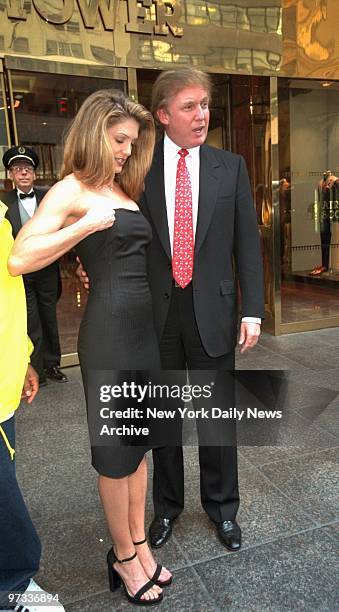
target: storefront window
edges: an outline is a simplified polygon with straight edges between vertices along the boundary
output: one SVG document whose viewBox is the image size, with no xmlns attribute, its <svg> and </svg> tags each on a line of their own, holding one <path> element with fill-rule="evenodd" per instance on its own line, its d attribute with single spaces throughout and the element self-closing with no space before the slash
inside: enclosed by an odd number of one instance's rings
<svg viewBox="0 0 339 612">
<path fill-rule="evenodd" d="M 339 177 L 339 83 L 331 82 L 279 79 L 279 155 L 280 181 L 279 186 L 280 214 L 281 300 L 282 323 L 292 323 L 338 316 L 339 263 L 339 184 L 334 177 Z"/>
</svg>

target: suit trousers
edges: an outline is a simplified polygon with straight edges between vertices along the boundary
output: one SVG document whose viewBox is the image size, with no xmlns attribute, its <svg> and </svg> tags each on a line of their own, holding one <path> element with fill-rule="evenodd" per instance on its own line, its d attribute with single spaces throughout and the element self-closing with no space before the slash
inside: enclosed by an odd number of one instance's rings
<svg viewBox="0 0 339 612">
<path fill-rule="evenodd" d="M 51 366 L 60 364 L 61 354 L 58 330 L 57 317 L 57 303 L 59 296 L 59 283 L 58 274 L 53 270 L 48 275 L 43 269 L 40 274 L 38 273 L 24 277 L 26 295 L 28 319 L 28 333 L 34 346 L 34 350 L 31 356 L 31 363 L 38 373 L 40 377 L 43 376 L 43 369 Z"/>
<path fill-rule="evenodd" d="M 194 313 L 192 284 L 184 289 L 173 287 L 168 315 L 160 345 L 162 368 L 169 370 L 234 370 L 234 351 L 216 358 L 210 357 L 203 348 Z M 199 446 L 201 504 L 211 520 L 217 523 L 227 520 L 234 520 L 239 506 L 238 474 L 237 463 L 237 450 L 235 446 Z M 155 516 L 175 519 L 184 508 L 184 480 L 183 451 L 182 447 L 172 446 L 153 449 L 154 474 L 153 479 L 153 496 Z"/>
</svg>

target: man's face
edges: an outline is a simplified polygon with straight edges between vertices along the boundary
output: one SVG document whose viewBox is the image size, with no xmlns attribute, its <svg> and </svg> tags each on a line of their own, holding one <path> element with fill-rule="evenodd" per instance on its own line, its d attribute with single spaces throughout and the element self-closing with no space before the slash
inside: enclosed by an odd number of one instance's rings
<svg viewBox="0 0 339 612">
<path fill-rule="evenodd" d="M 9 171 L 9 176 L 14 183 L 17 188 L 26 193 L 29 193 L 33 187 L 33 183 L 35 178 L 35 174 L 33 166 L 27 161 L 22 160 L 18 160 L 11 165 Z"/>
<path fill-rule="evenodd" d="M 158 110 L 158 117 L 170 139 L 182 148 L 189 149 L 203 144 L 207 137 L 210 113 L 209 110 L 209 99 L 208 94 L 205 89 L 198 85 L 192 85 L 184 88 L 171 98 L 166 108 Z"/>
</svg>

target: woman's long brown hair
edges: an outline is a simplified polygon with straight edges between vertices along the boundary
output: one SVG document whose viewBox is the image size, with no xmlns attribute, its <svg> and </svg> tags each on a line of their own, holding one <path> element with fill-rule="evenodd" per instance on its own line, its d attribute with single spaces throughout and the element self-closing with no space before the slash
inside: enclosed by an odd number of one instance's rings
<svg viewBox="0 0 339 612">
<path fill-rule="evenodd" d="M 151 165 L 155 139 L 155 130 L 152 114 L 141 105 L 128 98 L 124 93 L 118 90 L 110 89 L 98 91 L 90 95 L 84 102 L 69 128 L 65 142 L 63 165 L 60 178 L 72 173 L 85 185 L 95 188 L 111 185 L 114 177 L 112 150 L 107 131 L 113 125 L 131 118 L 139 124 L 139 137 L 133 146 L 132 153 L 126 162 L 118 178 L 118 182 L 127 195 L 132 199 L 137 201 L 142 191 L 145 177 Z"/>
</svg>

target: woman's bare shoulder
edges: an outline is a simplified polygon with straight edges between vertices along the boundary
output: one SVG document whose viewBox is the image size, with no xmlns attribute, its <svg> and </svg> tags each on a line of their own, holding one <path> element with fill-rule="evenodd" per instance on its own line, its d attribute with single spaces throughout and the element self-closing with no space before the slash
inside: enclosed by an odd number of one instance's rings
<svg viewBox="0 0 339 612">
<path fill-rule="evenodd" d="M 82 184 L 73 175 L 69 175 L 64 178 L 53 185 L 44 197 L 39 207 L 41 211 L 47 211 L 50 213 L 53 211 L 58 211 L 66 216 L 70 213 L 78 210 L 79 206 L 79 201 L 83 192 Z"/>
<path fill-rule="evenodd" d="M 73 175 L 75 174 L 70 174 L 65 177 L 53 185 L 53 187 L 49 190 L 48 194 L 60 193 L 64 193 L 70 197 L 74 197 L 76 195 L 80 195 L 83 191 L 83 186 L 79 180 Z"/>
</svg>

